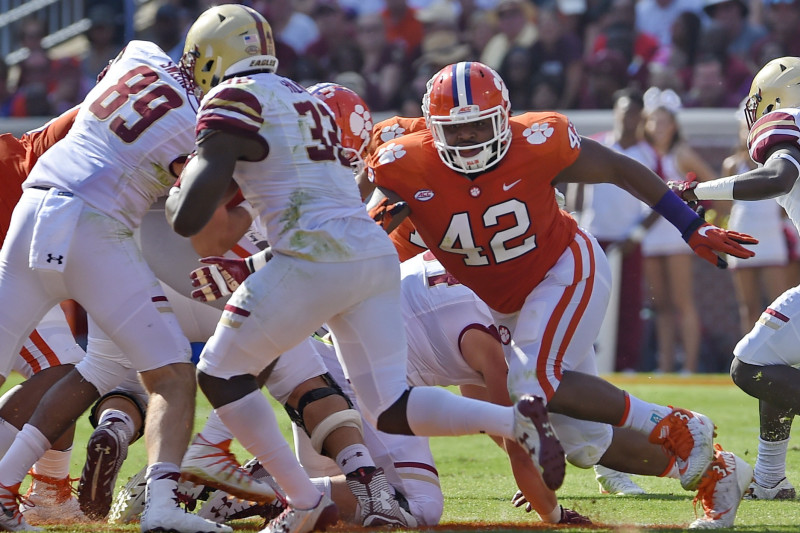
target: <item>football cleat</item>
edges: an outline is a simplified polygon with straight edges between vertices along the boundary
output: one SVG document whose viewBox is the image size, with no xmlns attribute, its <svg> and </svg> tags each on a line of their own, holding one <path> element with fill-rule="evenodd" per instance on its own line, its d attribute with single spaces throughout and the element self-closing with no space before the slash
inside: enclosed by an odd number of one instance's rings
<svg viewBox="0 0 800 533">
<path fill-rule="evenodd" d="M 20 483 L 9 487 L 0 485 L 0 531 L 42 531 L 42 529 L 30 525 L 25 519 L 20 509 L 20 504 L 26 504 L 25 500 L 19 493 Z"/>
<path fill-rule="evenodd" d="M 775 487 L 769 488 L 759 485 L 754 479 L 750 484 L 745 493 L 742 499 L 751 500 L 791 500 L 796 498 L 796 490 L 787 478 L 783 478 Z"/>
<path fill-rule="evenodd" d="M 198 484 L 203 484 L 226 492 L 241 499 L 262 503 L 271 502 L 276 499 L 276 494 L 271 486 L 256 479 L 240 465 L 229 449 L 231 443 L 230 439 L 217 443 L 211 443 L 204 438 L 202 434 L 198 434 L 190 445 L 183 459 L 181 466 L 181 477 Z"/>
<path fill-rule="evenodd" d="M 394 490 L 387 482 L 383 468 L 376 468 L 360 468 L 353 472 L 346 475 L 347 486 L 356 497 L 359 503 L 361 525 L 366 527 L 385 526 L 412 528 L 417 527 L 417 521 L 411 514 L 401 507 Z"/>
<path fill-rule="evenodd" d="M 115 425 L 112 419 L 98 426 L 91 435 L 87 447 L 86 457 L 78 488 L 78 500 L 81 509 L 87 517 L 97 520 L 105 518 L 108 514 L 113 500 L 116 481 L 118 473 L 127 455 L 128 439 Z"/>
<path fill-rule="evenodd" d="M 32 524 L 48 524 L 58 523 L 62 524 L 86 522 L 87 518 L 81 510 L 78 502 L 74 495 L 74 490 L 72 482 L 77 480 L 67 477 L 59 479 L 37 474 L 30 470 L 32 482 L 23 500 L 22 511 L 26 520 Z"/>
<path fill-rule="evenodd" d="M 115 498 L 108 515 L 108 521 L 112 524 L 124 524 L 138 519 L 144 508 L 146 488 L 146 473 L 147 467 L 143 467 L 138 473 L 131 477 L 128 481 L 120 490 Z"/>
<path fill-rule="evenodd" d="M 257 459 L 253 458 L 242 466 L 256 479 L 261 480 L 271 485 L 278 497 L 274 502 L 266 504 L 259 504 L 255 502 L 240 499 L 230 495 L 224 491 L 220 490 L 214 491 L 198 512 L 199 516 L 219 523 L 256 516 L 262 517 L 268 522 L 281 514 L 286 509 L 285 498 L 280 489 Z"/>
<path fill-rule="evenodd" d="M 157 479 L 149 478 L 146 488 L 145 505 L 141 517 L 141 533 L 156 532 L 195 533 L 232 533 L 232 529 L 225 525 L 206 520 L 195 514 L 188 512 L 179 505 L 180 499 L 178 492 L 178 473 Z"/>
<path fill-rule="evenodd" d="M 601 494 L 624 495 L 639 495 L 646 494 L 646 491 L 634 481 L 629 474 L 621 472 L 599 465 L 594 467 Z"/>
<path fill-rule="evenodd" d="M 702 477 L 694 503 L 701 502 L 704 510 L 704 516 L 697 519 L 689 525 L 689 529 L 708 529 L 729 528 L 733 526 L 739 504 L 752 478 L 753 468 L 743 460 L 732 453 L 724 451 L 717 443 L 715 447 L 715 457 Z"/>
<path fill-rule="evenodd" d="M 535 465 L 540 471 L 545 484 L 552 490 L 557 490 L 562 484 L 566 470 L 566 462 L 563 448 L 550 422 L 546 406 L 540 397 L 527 395 L 520 398 L 514 408 L 514 432 L 516 439 L 530 455 Z"/>
<path fill-rule="evenodd" d="M 649 437 L 649 441 L 654 444 L 660 444 L 670 455 L 675 456 L 678 467 L 682 487 L 687 490 L 692 490 L 696 489 L 706 469 L 714 458 L 713 439 L 715 432 L 715 426 L 709 418 L 702 414 L 682 409 L 673 408 L 672 412 L 658 423 L 652 431 Z"/>
<path fill-rule="evenodd" d="M 313 507 L 309 509 L 297 509 L 289 506 L 277 517 L 269 522 L 260 533 L 308 533 L 314 531 L 326 531 L 328 527 L 334 525 L 338 520 L 338 509 L 336 505 L 327 495 L 321 494 L 319 502 Z"/>
</svg>

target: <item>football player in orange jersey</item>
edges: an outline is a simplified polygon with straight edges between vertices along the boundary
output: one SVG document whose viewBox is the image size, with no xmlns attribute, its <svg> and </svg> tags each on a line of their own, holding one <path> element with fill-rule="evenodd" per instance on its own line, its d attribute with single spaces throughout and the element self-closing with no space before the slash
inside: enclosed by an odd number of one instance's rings
<svg viewBox="0 0 800 533">
<path fill-rule="evenodd" d="M 571 463 L 586 468 L 598 463 L 617 470 L 646 475 L 666 475 L 676 466 L 684 489 L 697 490 L 706 513 L 690 527 L 730 527 L 752 473 L 751 467 L 734 455 L 713 446 L 714 424 L 700 413 L 644 402 L 598 377 L 592 349 L 607 305 L 611 280 L 607 260 L 594 238 L 579 228 L 571 216 L 557 207 L 552 186 L 561 183 L 612 183 L 637 196 L 672 223 L 698 255 L 723 269 L 726 265 L 718 251 L 745 258 L 754 254 L 741 245 L 757 242 L 749 236 L 719 229 L 701 219 L 651 171 L 633 160 L 579 135 L 566 116 L 553 112 L 527 113 L 511 118 L 507 87 L 499 75 L 481 63 L 463 62 L 444 67 L 430 82 L 422 106 L 428 129 L 385 143 L 367 160 L 369 177 L 379 188 L 369 204 L 406 202 L 386 224 L 389 231 L 407 215 L 445 268 L 478 294 L 491 308 L 505 348 L 510 370 L 508 384 L 512 400 L 524 394 L 546 397 L 554 426 Z"/>
</svg>

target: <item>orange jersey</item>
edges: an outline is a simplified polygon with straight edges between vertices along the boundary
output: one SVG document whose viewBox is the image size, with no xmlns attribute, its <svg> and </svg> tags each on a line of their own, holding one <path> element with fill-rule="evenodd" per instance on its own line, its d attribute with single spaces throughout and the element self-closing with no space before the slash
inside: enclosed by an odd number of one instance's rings
<svg viewBox="0 0 800 533">
<path fill-rule="evenodd" d="M 365 150 L 364 157 L 366 158 L 377 151 L 378 147 L 384 143 L 395 139 L 404 135 L 428 129 L 424 118 L 408 118 L 395 116 L 374 125 L 370 141 Z M 424 251 L 428 248 L 419 235 L 410 218 L 406 218 L 389 236 L 396 248 L 401 262 L 411 258 Z"/>
<path fill-rule="evenodd" d="M 8 229 L 12 212 L 22 193 L 21 185 L 40 156 L 50 147 L 66 135 L 74 121 L 78 108 L 74 108 L 49 122 L 41 128 L 23 134 L 19 139 L 10 134 L 0 134 L 0 181 L 0 229 L 0 239 L 4 239 Z"/>
<path fill-rule="evenodd" d="M 580 152 L 580 138 L 569 120 L 560 113 L 526 113 L 511 119 L 512 137 L 510 149 L 497 165 L 471 179 L 448 168 L 441 160 L 428 130 L 400 137 L 384 145 L 368 159 L 369 177 L 376 185 L 397 193 L 411 207 L 410 217 L 421 237 L 445 268 L 495 310 L 507 313 L 518 311 L 529 294 L 541 281 L 572 241 L 577 229 L 576 221 L 567 213 L 558 208 L 552 181 L 559 172 L 573 163 Z"/>
</svg>

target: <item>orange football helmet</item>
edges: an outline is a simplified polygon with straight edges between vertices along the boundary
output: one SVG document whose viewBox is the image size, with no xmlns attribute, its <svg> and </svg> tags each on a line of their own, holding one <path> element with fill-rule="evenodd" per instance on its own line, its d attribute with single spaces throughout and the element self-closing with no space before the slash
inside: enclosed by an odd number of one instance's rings
<svg viewBox="0 0 800 533">
<path fill-rule="evenodd" d="M 342 146 L 356 171 L 360 171 L 364 165 L 363 153 L 369 142 L 373 126 L 373 122 L 369 108 L 362 98 L 355 92 L 348 88 L 334 83 L 320 83 L 307 88 L 308 92 L 325 102 L 332 111 L 340 132 Z"/>
<path fill-rule="evenodd" d="M 509 93 L 504 81 L 493 69 L 479 62 L 459 62 L 445 67 L 429 80 L 426 93 L 423 98 L 422 110 L 440 157 L 448 167 L 458 172 L 470 174 L 483 171 L 498 163 L 509 149 L 511 137 Z M 445 136 L 445 127 L 459 124 L 491 120 L 493 131 L 492 138 L 485 142 L 468 146 L 449 146 Z M 477 148 L 481 151 L 475 155 L 465 156 L 465 152 L 474 152 Z"/>
</svg>

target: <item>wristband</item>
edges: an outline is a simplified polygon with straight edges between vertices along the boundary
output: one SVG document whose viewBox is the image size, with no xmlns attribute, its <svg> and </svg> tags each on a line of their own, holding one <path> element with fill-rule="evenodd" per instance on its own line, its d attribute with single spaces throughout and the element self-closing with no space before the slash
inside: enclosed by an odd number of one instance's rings
<svg viewBox="0 0 800 533">
<path fill-rule="evenodd" d="M 245 264 L 252 274 L 267 264 L 267 257 L 271 252 L 271 248 L 267 248 L 254 255 L 249 256 L 245 260 Z"/>
<path fill-rule="evenodd" d="M 636 243 L 641 243 L 648 231 L 645 227 L 640 224 L 633 229 L 626 239 Z"/>
<path fill-rule="evenodd" d="M 656 205 L 652 206 L 652 209 L 661 215 L 676 227 L 687 242 L 692 233 L 704 222 L 681 198 L 671 191 L 667 191 L 662 197 Z"/>
<path fill-rule="evenodd" d="M 734 200 L 733 194 L 734 184 L 738 175 L 731 176 L 697 184 L 693 191 L 698 200 Z"/>
</svg>

